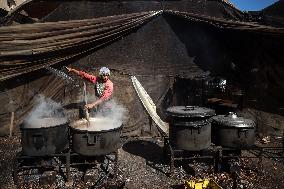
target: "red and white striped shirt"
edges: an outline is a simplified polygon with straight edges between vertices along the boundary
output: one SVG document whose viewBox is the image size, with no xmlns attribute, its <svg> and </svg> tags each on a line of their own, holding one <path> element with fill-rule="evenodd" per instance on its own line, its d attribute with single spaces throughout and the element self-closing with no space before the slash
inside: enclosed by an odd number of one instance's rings
<svg viewBox="0 0 284 189">
<path fill-rule="evenodd" d="M 102 94 L 99 98 L 104 101 L 110 99 L 111 96 L 113 92 L 113 84 L 110 80 L 109 78 L 104 84 L 105 86 Z M 82 71 L 79 71 L 79 75 L 85 78 L 95 84 L 97 83 L 97 77 L 95 76 Z"/>
</svg>

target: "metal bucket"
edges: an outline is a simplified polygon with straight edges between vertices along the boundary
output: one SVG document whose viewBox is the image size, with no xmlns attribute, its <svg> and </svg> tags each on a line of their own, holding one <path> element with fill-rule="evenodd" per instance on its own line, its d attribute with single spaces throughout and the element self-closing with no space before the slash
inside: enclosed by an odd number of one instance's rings
<svg viewBox="0 0 284 189">
<path fill-rule="evenodd" d="M 58 118 L 44 118 L 37 121 L 45 126 L 41 127 L 40 125 L 35 126 L 33 125 L 22 124 L 20 127 L 21 133 L 21 137 L 22 151 L 23 155 L 32 156 L 51 156 L 60 153 L 65 150 L 69 146 L 68 135 L 68 122 L 62 119 Z M 53 124 L 59 123 L 57 126 Z"/>
</svg>

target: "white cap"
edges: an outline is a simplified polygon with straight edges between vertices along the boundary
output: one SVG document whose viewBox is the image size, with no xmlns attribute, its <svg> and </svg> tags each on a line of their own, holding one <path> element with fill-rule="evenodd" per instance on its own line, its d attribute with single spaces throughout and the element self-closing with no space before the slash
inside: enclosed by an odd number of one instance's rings
<svg viewBox="0 0 284 189">
<path fill-rule="evenodd" d="M 110 70 L 106 67 L 102 67 L 101 69 L 100 67 L 99 74 L 100 75 L 110 75 Z"/>
</svg>

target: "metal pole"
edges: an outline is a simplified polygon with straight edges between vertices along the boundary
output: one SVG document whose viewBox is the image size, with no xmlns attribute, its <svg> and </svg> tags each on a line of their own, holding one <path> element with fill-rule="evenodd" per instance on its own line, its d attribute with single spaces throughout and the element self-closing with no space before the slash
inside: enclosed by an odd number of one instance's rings
<svg viewBox="0 0 284 189">
<path fill-rule="evenodd" d="M 164 10 L 164 0 L 162 0 L 161 2 L 161 6 L 163 12 Z"/>
<path fill-rule="evenodd" d="M 282 130 L 282 153 L 284 156 L 284 130 Z"/>
<path fill-rule="evenodd" d="M 116 150 L 115 153 L 114 166 L 114 175 L 115 181 L 118 175 L 118 150 Z"/>
<path fill-rule="evenodd" d="M 10 125 L 9 132 L 9 137 L 12 137 L 13 130 L 14 124 L 14 111 L 12 112 L 11 113 Z"/>
<path fill-rule="evenodd" d="M 70 172 L 70 151 L 69 149 L 66 155 L 66 170 L 67 182 L 70 182 L 71 181 Z"/>
<path fill-rule="evenodd" d="M 169 143 L 170 155 L 170 174 L 171 176 L 174 170 L 174 163 L 175 157 L 174 156 L 174 152 L 170 144 Z"/>
</svg>

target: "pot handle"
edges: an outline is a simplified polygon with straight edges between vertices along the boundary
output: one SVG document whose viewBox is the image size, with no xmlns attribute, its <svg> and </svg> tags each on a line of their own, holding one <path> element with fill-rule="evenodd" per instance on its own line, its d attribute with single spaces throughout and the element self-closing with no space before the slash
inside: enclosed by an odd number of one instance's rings
<svg viewBox="0 0 284 189">
<path fill-rule="evenodd" d="M 43 144 L 44 142 L 44 138 L 42 133 L 38 133 L 40 134 L 34 134 L 32 135 L 33 143 L 36 144 Z"/>
<path fill-rule="evenodd" d="M 191 131 L 191 136 L 193 134 L 197 127 L 197 133 L 200 134 L 201 132 L 201 126 L 197 126 L 196 128 L 192 128 L 190 129 Z"/>
<path fill-rule="evenodd" d="M 98 139 L 98 137 L 100 136 L 96 135 L 91 136 L 93 135 L 89 135 L 88 131 L 86 135 L 87 135 L 87 144 L 90 145 L 95 145 L 97 143 Z"/>
<path fill-rule="evenodd" d="M 247 137 L 247 135 L 248 129 L 238 129 L 238 137 L 240 138 L 242 134 L 243 132 L 246 139 Z"/>
<path fill-rule="evenodd" d="M 196 108 L 193 106 L 185 106 L 184 112 L 185 111 L 194 110 Z"/>
</svg>

